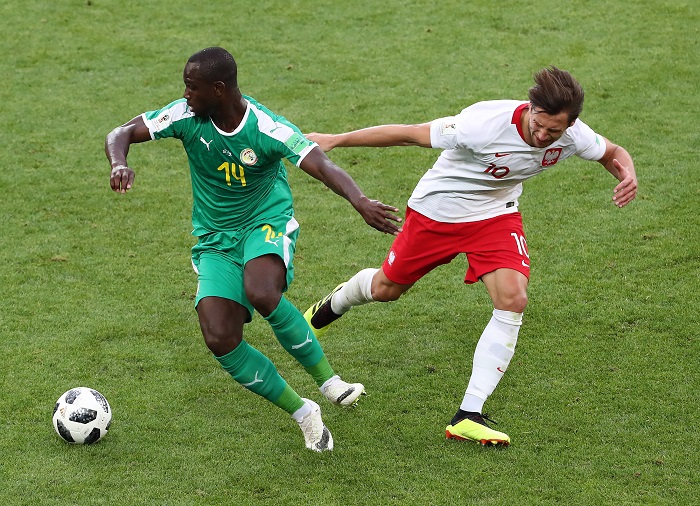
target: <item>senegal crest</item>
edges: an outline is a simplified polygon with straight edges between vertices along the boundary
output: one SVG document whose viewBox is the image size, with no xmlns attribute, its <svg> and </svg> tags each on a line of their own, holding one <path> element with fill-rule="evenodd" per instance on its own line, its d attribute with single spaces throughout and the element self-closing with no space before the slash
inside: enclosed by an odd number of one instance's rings
<svg viewBox="0 0 700 506">
<path fill-rule="evenodd" d="M 242 150 L 239 156 L 240 159 L 243 164 L 251 166 L 255 164 L 258 159 L 256 153 L 251 148 L 247 148 Z"/>
</svg>

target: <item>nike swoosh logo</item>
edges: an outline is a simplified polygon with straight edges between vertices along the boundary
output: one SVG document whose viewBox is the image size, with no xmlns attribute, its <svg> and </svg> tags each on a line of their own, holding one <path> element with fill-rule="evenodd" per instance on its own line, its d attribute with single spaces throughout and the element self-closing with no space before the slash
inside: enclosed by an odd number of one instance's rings
<svg viewBox="0 0 700 506">
<path fill-rule="evenodd" d="M 497 367 L 497 370 L 502 373 L 504 373 L 506 372 L 499 367 Z"/>
<path fill-rule="evenodd" d="M 508 156 L 511 154 L 509 153 L 495 153 L 495 157 L 499 158 L 501 157 Z"/>
<path fill-rule="evenodd" d="M 530 265 L 529 265 L 523 260 L 521 261 L 522 265 L 523 266 L 527 268 L 530 268 Z"/>
</svg>

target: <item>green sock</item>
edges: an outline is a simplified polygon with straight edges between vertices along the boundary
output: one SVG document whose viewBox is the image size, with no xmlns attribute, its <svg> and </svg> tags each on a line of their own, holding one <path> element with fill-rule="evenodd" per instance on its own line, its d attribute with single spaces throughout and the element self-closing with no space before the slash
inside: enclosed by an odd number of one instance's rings
<svg viewBox="0 0 700 506">
<path fill-rule="evenodd" d="M 291 415 L 292 414 L 303 406 L 304 402 L 301 398 L 292 388 L 287 385 L 280 396 L 275 403 L 276 405 L 284 410 Z"/>
<path fill-rule="evenodd" d="M 243 340 L 235 349 L 223 356 L 216 358 L 224 369 L 240 384 L 247 389 L 263 397 L 291 414 L 302 406 L 303 402 L 300 397 L 286 382 L 279 374 L 275 366 L 266 356 Z"/>
<path fill-rule="evenodd" d="M 319 386 L 332 377 L 334 373 L 318 341 L 300 311 L 286 299 L 282 297 L 278 306 L 266 319 L 271 326 L 278 340 L 285 350 L 293 356 L 309 373 L 317 384 Z"/>
<path fill-rule="evenodd" d="M 327 380 L 334 376 L 334 372 L 327 359 L 325 355 L 324 355 L 319 363 L 313 366 L 309 366 L 305 368 L 312 377 L 316 383 L 319 387 Z"/>
</svg>

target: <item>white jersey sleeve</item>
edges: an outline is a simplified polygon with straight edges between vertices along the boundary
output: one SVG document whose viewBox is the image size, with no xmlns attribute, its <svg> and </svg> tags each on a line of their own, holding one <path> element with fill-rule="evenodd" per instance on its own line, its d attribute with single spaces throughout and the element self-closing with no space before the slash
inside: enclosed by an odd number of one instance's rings
<svg viewBox="0 0 700 506">
<path fill-rule="evenodd" d="M 458 115 L 439 118 L 431 122 L 431 147 L 446 150 L 459 149 L 478 150 L 481 146 L 500 134 L 502 129 L 500 120 L 494 124 L 489 116 L 492 110 L 481 111 L 485 103 L 478 103 L 463 109 Z M 493 102 L 493 104 L 500 104 L 500 102 Z"/>
<path fill-rule="evenodd" d="M 576 148 L 576 155 L 586 160 L 597 161 L 603 157 L 606 149 L 606 143 L 604 138 L 595 132 L 586 124 L 579 119 L 577 119 L 573 126 L 568 129 L 567 133 L 572 139 Z"/>
<path fill-rule="evenodd" d="M 431 123 L 431 144 L 433 148 L 446 149 L 452 149 L 457 147 L 457 116 L 449 116 L 434 120 Z"/>
</svg>

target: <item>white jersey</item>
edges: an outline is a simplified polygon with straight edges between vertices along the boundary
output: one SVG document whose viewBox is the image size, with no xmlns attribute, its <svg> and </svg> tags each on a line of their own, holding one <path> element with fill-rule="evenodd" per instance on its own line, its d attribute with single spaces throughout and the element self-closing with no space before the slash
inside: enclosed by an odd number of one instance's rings
<svg viewBox="0 0 700 506">
<path fill-rule="evenodd" d="M 529 103 L 511 100 L 499 100 L 475 103 L 457 115 L 434 120 L 431 124 L 431 146 L 444 150 L 430 170 L 421 178 L 408 202 L 409 207 L 436 221 L 454 223 L 478 221 L 517 211 L 523 181 L 551 167 L 570 156 L 576 155 L 587 160 L 600 160 L 606 149 L 605 140 L 579 119 L 555 142 L 545 148 L 533 147 L 524 142 L 520 120 Z"/>
</svg>

